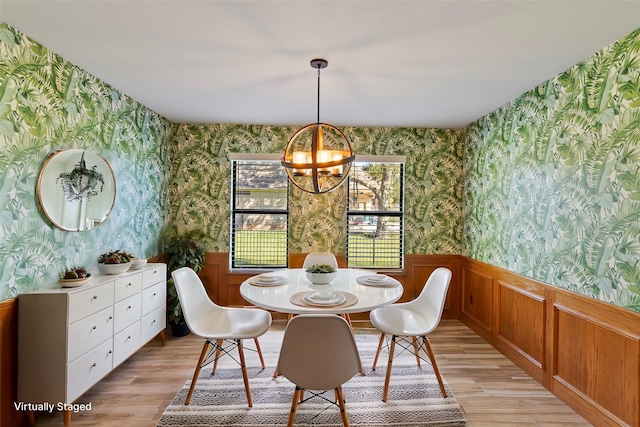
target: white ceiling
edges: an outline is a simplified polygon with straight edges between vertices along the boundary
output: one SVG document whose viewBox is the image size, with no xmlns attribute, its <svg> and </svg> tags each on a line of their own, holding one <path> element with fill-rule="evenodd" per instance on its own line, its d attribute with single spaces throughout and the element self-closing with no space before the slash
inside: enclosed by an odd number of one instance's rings
<svg viewBox="0 0 640 427">
<path fill-rule="evenodd" d="M 320 121 L 339 126 L 463 127 L 575 64 L 640 26 L 640 1 L 435 1 L 198 1 L 0 0 L 0 18 L 55 52 L 172 121 L 194 123 L 227 123 L 301 125 L 316 121 L 317 74 L 308 62 L 317 57 L 328 59 L 329 67 L 321 72 Z"/>
</svg>

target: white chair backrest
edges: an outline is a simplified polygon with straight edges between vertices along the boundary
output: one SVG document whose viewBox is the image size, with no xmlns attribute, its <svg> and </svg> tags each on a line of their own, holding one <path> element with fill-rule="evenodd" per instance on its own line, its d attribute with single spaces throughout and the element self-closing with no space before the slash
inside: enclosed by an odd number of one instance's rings
<svg viewBox="0 0 640 427">
<path fill-rule="evenodd" d="M 419 296 L 407 304 L 411 306 L 413 310 L 420 312 L 424 318 L 428 320 L 434 330 L 438 324 L 442 315 L 451 278 L 452 272 L 448 269 L 443 267 L 439 267 L 432 272 Z"/>
<path fill-rule="evenodd" d="M 305 389 L 318 390 L 328 390 L 333 389 L 343 384 L 361 370 L 361 362 L 352 331 L 346 321 L 340 316 L 328 314 L 315 314 L 313 315 L 297 315 L 290 320 L 285 331 L 278 361 L 278 373 L 289 379 L 292 383 Z"/>
<path fill-rule="evenodd" d="M 209 316 L 216 311 L 222 311 L 222 308 L 211 301 L 200 278 L 194 270 L 188 267 L 183 267 L 172 272 L 172 277 L 174 281 L 184 316 L 187 324 L 192 331 L 198 336 L 200 328 L 199 326 L 207 316 Z"/>
<path fill-rule="evenodd" d="M 310 252 L 306 257 L 303 264 L 303 268 L 307 268 L 313 265 L 318 264 L 326 264 L 330 265 L 336 269 L 338 269 L 338 265 L 337 260 L 334 254 L 327 252 Z"/>
</svg>

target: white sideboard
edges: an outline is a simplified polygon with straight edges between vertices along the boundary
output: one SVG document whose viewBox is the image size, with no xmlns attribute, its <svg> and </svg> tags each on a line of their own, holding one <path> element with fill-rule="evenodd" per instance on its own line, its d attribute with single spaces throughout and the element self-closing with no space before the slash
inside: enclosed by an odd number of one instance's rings
<svg viewBox="0 0 640 427">
<path fill-rule="evenodd" d="M 163 333 L 166 325 L 166 265 L 161 263 L 150 263 L 137 270 L 131 270 L 119 275 L 94 275 L 82 286 L 70 288 L 59 287 L 42 289 L 18 295 L 18 401 L 27 404 L 50 404 L 58 406 L 72 403 L 92 386 L 158 334 Z"/>
</svg>

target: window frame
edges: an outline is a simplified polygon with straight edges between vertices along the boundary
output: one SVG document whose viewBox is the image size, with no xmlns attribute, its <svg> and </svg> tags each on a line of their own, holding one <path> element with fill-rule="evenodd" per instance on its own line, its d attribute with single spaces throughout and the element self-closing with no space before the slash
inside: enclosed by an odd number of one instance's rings
<svg viewBox="0 0 640 427">
<path fill-rule="evenodd" d="M 236 204 L 236 195 L 238 194 L 237 181 L 237 170 L 239 163 L 249 161 L 254 162 L 277 163 L 279 164 L 281 155 L 275 154 L 259 154 L 237 153 L 230 153 L 229 158 L 231 165 L 231 195 L 230 206 L 229 267 L 231 272 L 243 272 L 273 270 L 284 268 L 288 268 L 289 248 L 289 234 L 290 218 L 289 209 L 290 183 L 288 178 L 285 173 L 286 185 L 285 199 L 286 205 L 286 209 L 267 209 L 245 208 L 238 208 Z M 285 255 L 284 253 L 285 264 L 281 265 L 262 265 L 240 266 L 235 266 L 235 247 L 234 242 L 236 235 L 236 214 L 286 215 L 285 228 Z"/>
<path fill-rule="evenodd" d="M 347 180 L 346 199 L 346 243 L 345 241 L 346 250 L 347 266 L 350 268 L 370 269 L 378 271 L 402 271 L 404 267 L 404 230 L 405 226 L 404 221 L 404 200 L 405 196 L 404 191 L 405 187 L 404 183 L 406 159 L 406 156 L 357 156 L 353 163 L 352 170 Z M 367 266 L 353 265 L 350 263 L 349 248 L 350 237 L 352 233 L 350 229 L 350 219 L 355 216 L 372 217 L 388 217 L 399 218 L 399 241 L 398 266 L 377 267 L 374 265 Z M 400 194 L 399 207 L 399 211 L 392 211 L 364 210 L 358 209 L 354 210 L 350 209 L 351 183 L 351 173 L 353 174 L 355 163 L 394 164 L 400 164 L 400 186 L 399 190 Z"/>
</svg>

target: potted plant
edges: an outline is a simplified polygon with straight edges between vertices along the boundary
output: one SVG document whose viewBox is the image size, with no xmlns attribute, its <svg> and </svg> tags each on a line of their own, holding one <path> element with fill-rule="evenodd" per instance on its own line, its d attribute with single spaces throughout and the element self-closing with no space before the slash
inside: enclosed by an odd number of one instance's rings
<svg viewBox="0 0 640 427">
<path fill-rule="evenodd" d="M 174 336 L 184 336 L 190 333 L 183 315 L 174 281 L 170 273 L 182 267 L 190 267 L 197 273 L 201 270 L 204 263 L 205 255 L 205 251 L 192 240 L 186 237 L 181 237 L 170 241 L 166 247 L 167 257 L 168 255 L 167 266 L 169 276 L 167 282 L 167 300 L 168 320 Z"/>
<path fill-rule="evenodd" d="M 314 284 L 328 284 L 336 277 L 337 273 L 336 269 L 332 266 L 328 264 L 314 264 L 305 270 L 307 278 Z"/>
</svg>

